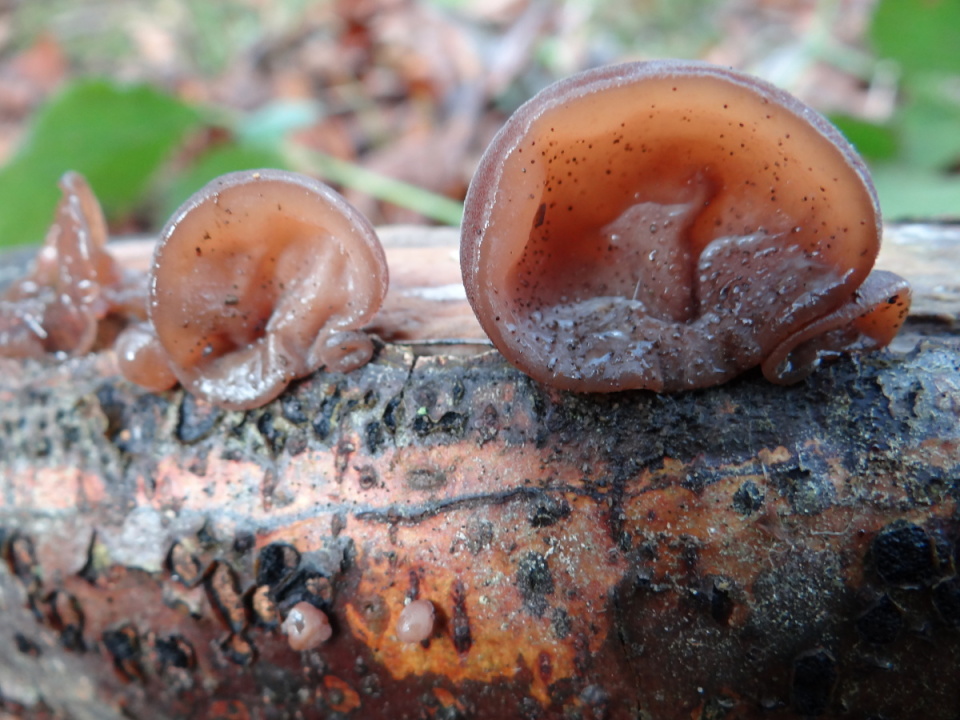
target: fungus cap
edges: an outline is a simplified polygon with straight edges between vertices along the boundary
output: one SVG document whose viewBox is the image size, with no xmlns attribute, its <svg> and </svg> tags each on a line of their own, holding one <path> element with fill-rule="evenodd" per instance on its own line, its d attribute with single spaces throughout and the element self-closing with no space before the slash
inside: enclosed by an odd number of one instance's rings
<svg viewBox="0 0 960 720">
<path fill-rule="evenodd" d="M 759 79 L 704 63 L 658 60 L 589 70 L 550 86 L 521 107 L 505 124 L 483 157 L 467 195 L 461 241 L 461 263 L 467 295 L 482 326 L 507 359 L 538 380 L 574 391 L 608 391 L 631 388 L 673 391 L 714 385 L 760 364 L 773 382 L 793 382 L 807 375 L 823 357 L 847 350 L 869 350 L 890 342 L 909 307 L 909 288 L 899 277 L 883 274 L 861 292 L 878 252 L 882 224 L 876 195 L 862 160 L 834 127 L 799 100 Z M 829 318 L 816 327 L 822 340 L 810 343 L 804 331 Z M 852 304 L 863 319 L 851 325 L 851 313 L 839 309 Z M 807 343 L 802 353 L 792 353 L 801 339 Z"/>
<path fill-rule="evenodd" d="M 324 366 L 331 371 L 350 371 L 368 362 L 374 352 L 371 340 L 359 329 L 373 317 L 385 295 L 389 278 L 383 250 L 371 225 L 335 191 L 313 178 L 278 170 L 235 172 L 215 179 L 185 202 L 163 229 L 150 275 L 149 318 L 174 375 L 187 390 L 225 408 L 238 409 L 257 407 L 275 398 L 290 381 Z"/>
</svg>

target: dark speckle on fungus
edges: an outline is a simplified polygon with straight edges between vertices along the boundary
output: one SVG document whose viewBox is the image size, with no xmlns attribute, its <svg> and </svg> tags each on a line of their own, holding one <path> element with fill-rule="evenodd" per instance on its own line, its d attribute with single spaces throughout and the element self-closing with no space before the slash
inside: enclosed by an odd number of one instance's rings
<svg viewBox="0 0 960 720">
<path fill-rule="evenodd" d="M 461 262 L 466 293 L 481 324 L 504 357 L 537 380 L 573 391 L 600 392 L 639 388 L 668 392 L 716 385 L 758 365 L 770 381 L 786 384 L 801 380 L 822 361 L 841 353 L 868 351 L 888 344 L 905 318 L 911 298 L 907 283 L 893 274 L 871 270 L 879 248 L 881 221 L 876 195 L 861 158 L 833 126 L 795 98 L 759 79 L 704 63 L 660 60 L 597 68 L 566 79 L 540 92 L 511 117 L 487 150 L 468 191 L 461 240 Z"/>
</svg>

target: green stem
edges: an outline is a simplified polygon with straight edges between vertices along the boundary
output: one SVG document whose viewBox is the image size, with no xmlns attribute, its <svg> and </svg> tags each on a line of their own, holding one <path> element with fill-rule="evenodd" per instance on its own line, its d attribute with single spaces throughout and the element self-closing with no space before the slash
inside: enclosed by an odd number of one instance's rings
<svg viewBox="0 0 960 720">
<path fill-rule="evenodd" d="M 463 211 L 462 203 L 405 182 L 388 177 L 334 157 L 297 146 L 286 150 L 285 155 L 292 166 L 305 172 L 316 174 L 334 183 L 362 192 L 380 200 L 413 210 L 428 218 L 452 226 L 459 226 Z"/>
</svg>

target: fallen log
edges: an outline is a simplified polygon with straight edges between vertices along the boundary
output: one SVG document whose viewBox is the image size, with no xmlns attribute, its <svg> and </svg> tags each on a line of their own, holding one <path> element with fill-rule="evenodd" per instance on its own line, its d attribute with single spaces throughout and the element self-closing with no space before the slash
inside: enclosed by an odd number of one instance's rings
<svg viewBox="0 0 960 720">
<path fill-rule="evenodd" d="M 795 387 L 773 386 L 755 372 L 715 389 L 670 395 L 641 392 L 580 396 L 542 388 L 487 350 L 456 286 L 454 232 L 385 232 L 394 284 L 378 329 L 384 339 L 372 364 L 348 375 L 317 373 L 258 411 L 225 413 L 180 391 L 150 394 L 119 379 L 109 351 L 63 362 L 0 363 L 0 604 L 0 694 L 5 711 L 33 718 L 652 718 L 955 718 L 960 702 L 960 609 L 958 488 L 960 484 L 960 229 L 948 225 L 892 228 L 880 263 L 909 278 L 917 291 L 913 313 L 892 351 L 836 362 Z M 295 653 L 279 629 L 280 619 L 301 600 L 327 611 L 335 633 L 320 649 Z M 406 600 L 429 599 L 438 613 L 434 633 L 422 643 L 401 643 L 395 627 Z"/>
</svg>

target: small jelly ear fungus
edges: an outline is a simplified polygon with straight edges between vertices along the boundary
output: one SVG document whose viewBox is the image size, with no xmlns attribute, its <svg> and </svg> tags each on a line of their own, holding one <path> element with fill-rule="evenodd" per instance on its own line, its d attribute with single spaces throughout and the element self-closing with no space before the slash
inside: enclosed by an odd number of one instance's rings
<svg viewBox="0 0 960 720">
<path fill-rule="evenodd" d="M 85 179 L 76 172 L 67 172 L 59 181 L 62 197 L 56 209 L 54 222 L 29 274 L 12 285 L 0 299 L 0 357 L 37 357 L 47 354 L 62 356 L 83 354 L 112 339 L 98 336 L 110 334 L 110 319 L 143 318 L 145 313 L 145 291 L 141 282 L 131 275 L 125 274 L 106 249 L 107 231 L 101 208 Z"/>
<path fill-rule="evenodd" d="M 289 382 L 321 368 L 344 372 L 363 366 L 373 356 L 372 340 L 359 329 L 376 313 L 385 295 L 388 279 L 385 257 L 374 230 L 364 218 L 331 188 L 309 177 L 277 170 L 235 172 L 214 180 L 185 202 L 163 229 L 150 274 L 148 311 L 152 327 L 129 330 L 117 345 L 121 369 L 128 378 L 152 389 L 172 386 L 176 379 L 189 391 L 227 409 L 247 409 L 263 405 L 278 396 Z"/>
<path fill-rule="evenodd" d="M 290 647 L 295 651 L 301 652 L 315 649 L 332 637 L 333 631 L 326 613 L 307 602 L 300 602 L 291 608 L 281 627 L 283 632 L 287 635 Z"/>
<path fill-rule="evenodd" d="M 397 636 L 400 641 L 406 643 L 420 643 L 430 638 L 434 632 L 436 621 L 436 611 L 434 606 L 430 601 L 421 599 L 412 601 L 403 608 L 398 619 L 396 630 Z"/>
<path fill-rule="evenodd" d="M 881 348 L 893 338 L 907 314 L 911 294 L 905 281 L 889 273 L 870 273 L 879 248 L 881 221 L 876 195 L 862 160 L 831 124 L 797 99 L 759 79 L 703 63 L 662 61 L 598 68 L 564 80 L 539 93 L 511 117 L 485 153 L 467 195 L 461 240 L 461 263 L 467 295 L 482 326 L 507 359 L 539 381 L 574 391 L 611 391 L 634 388 L 674 391 L 720 384 L 758 364 L 773 382 L 794 382 L 808 375 L 825 356 Z"/>
</svg>

